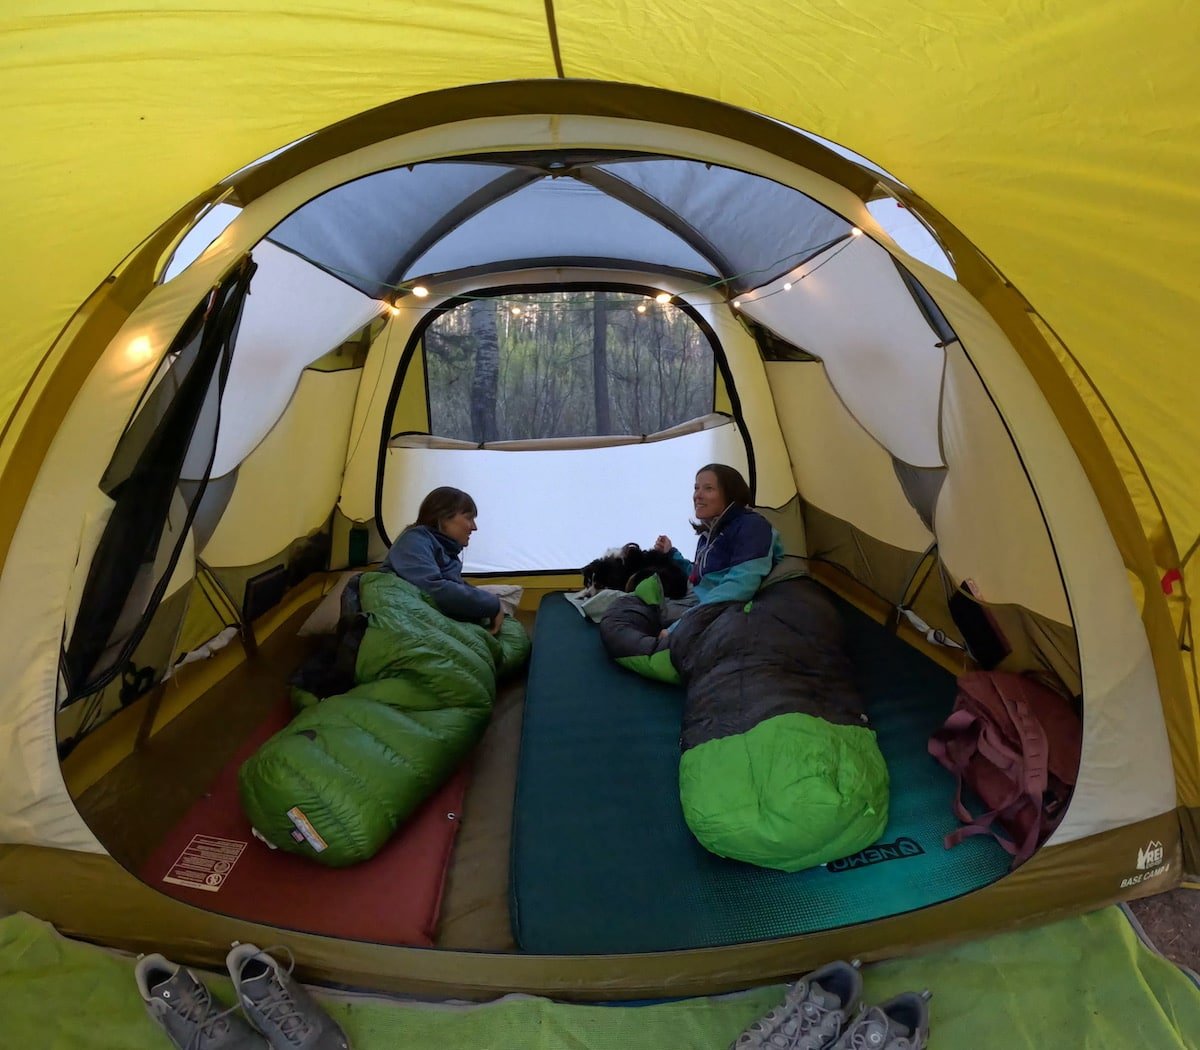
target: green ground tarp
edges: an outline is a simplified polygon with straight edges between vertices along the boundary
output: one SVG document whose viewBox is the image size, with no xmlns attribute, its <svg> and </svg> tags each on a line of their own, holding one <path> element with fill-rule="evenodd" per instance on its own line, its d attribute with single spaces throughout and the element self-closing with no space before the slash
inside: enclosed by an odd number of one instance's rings
<svg viewBox="0 0 1200 1050">
<path fill-rule="evenodd" d="M 931 1050 L 1042 1050 L 1046 1048 L 1192 1050 L 1200 1045 L 1200 991 L 1183 972 L 1142 945 L 1120 909 L 1112 908 L 1038 929 L 1011 933 L 927 955 L 868 967 L 864 977 L 869 998 L 880 999 L 912 987 L 933 989 Z M 443 1050 L 646 1050 L 725 1050 L 742 1027 L 777 1001 L 781 990 L 766 988 L 739 995 L 633 1007 L 577 1006 L 517 996 L 480 1006 L 427 1005 L 348 996 L 323 996 L 323 1001 L 344 1026 L 356 1050 L 439 1047 Z M 0 1045 L 38 1050 L 162 1050 L 170 1044 L 145 1015 L 133 981 L 134 960 L 59 937 L 50 926 L 23 914 L 0 919 Z M 216 997 L 230 1001 L 228 980 L 211 981 Z"/>
</svg>

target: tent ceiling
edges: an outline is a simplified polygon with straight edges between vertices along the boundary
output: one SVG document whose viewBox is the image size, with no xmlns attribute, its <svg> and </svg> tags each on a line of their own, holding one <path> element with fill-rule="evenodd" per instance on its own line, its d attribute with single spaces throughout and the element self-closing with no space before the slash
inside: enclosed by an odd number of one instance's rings
<svg viewBox="0 0 1200 1050">
<path fill-rule="evenodd" d="M 563 179 L 538 181 L 482 210 L 449 232 L 396 277 L 396 283 L 410 278 L 492 264 L 515 258 L 625 258 L 641 264 L 638 269 L 674 268 L 718 276 L 713 264 L 665 228 L 626 205 L 582 183 Z"/>
<path fill-rule="evenodd" d="M 634 268 L 693 271 L 725 281 L 733 293 L 752 288 L 788 270 L 847 232 L 850 224 L 804 194 L 756 175 L 679 158 L 563 152 L 432 162 L 378 172 L 334 188 L 301 207 L 274 229 L 270 238 L 376 298 L 415 278 L 517 259 L 627 260 Z"/>
</svg>

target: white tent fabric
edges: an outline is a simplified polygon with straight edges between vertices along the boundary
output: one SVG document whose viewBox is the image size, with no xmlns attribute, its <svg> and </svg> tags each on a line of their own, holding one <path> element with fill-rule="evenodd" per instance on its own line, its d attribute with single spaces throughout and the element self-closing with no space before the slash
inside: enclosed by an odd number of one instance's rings
<svg viewBox="0 0 1200 1050">
<path fill-rule="evenodd" d="M 649 548 L 659 534 L 666 533 L 688 558 L 696 545 L 689 523 L 693 478 L 697 467 L 708 462 L 726 462 L 744 472 L 747 468 L 745 445 L 737 426 L 729 425 L 662 441 L 602 448 L 517 452 L 437 449 L 389 448 L 387 455 L 381 503 L 384 527 L 392 539 L 413 519 L 423 496 L 437 485 L 449 484 L 470 492 L 479 508 L 478 529 L 464 553 L 464 569 L 469 572 L 488 573 L 578 569 L 607 551 L 632 541 Z"/>
<path fill-rule="evenodd" d="M 989 602 L 1018 604 L 1064 625 L 1072 620 L 1043 513 L 1013 452 L 1011 439 L 961 348 L 948 348 L 941 431 L 949 469 L 935 509 L 935 531 L 940 538 L 939 554 L 956 580 L 973 579 L 980 595 Z M 1021 543 L 1004 542 L 1005 534 L 1023 537 Z"/>
<path fill-rule="evenodd" d="M 846 239 L 784 277 L 741 298 L 741 308 L 748 315 L 823 360 L 834 388 L 863 426 L 898 459 L 917 467 L 939 467 L 944 465 L 938 435 L 938 411 L 944 355 L 935 332 L 921 316 L 887 252 L 865 236 Z"/>
<path fill-rule="evenodd" d="M 937 242 L 927 227 L 909 211 L 893 199 L 885 197 L 870 201 L 867 206 L 872 217 L 894 242 L 909 256 L 926 264 L 950 277 L 955 277 L 953 265 L 945 251 Z"/>
<path fill-rule="evenodd" d="M 342 342 L 380 312 L 382 305 L 279 247 L 265 241 L 254 248 L 253 257 L 258 266 L 244 308 L 235 351 L 222 402 L 222 419 L 212 477 L 220 477 L 235 468 L 261 441 L 286 408 L 304 367 Z"/>
<path fill-rule="evenodd" d="M 845 521 L 853 522 L 867 534 L 898 548 L 920 553 L 928 548 L 934 538 L 906 498 L 898 480 L 891 455 L 844 406 L 821 364 L 775 363 L 767 366 L 797 487 L 814 506 Z"/>
<path fill-rule="evenodd" d="M 180 240 L 168 261 L 162 276 L 164 282 L 172 279 L 188 267 L 198 256 L 204 252 L 240 213 L 241 208 L 227 203 L 218 203 L 203 211 Z"/>
<path fill-rule="evenodd" d="M 945 313 L 1003 419 L 1043 514 L 1064 580 L 1080 652 L 1085 712 L 1081 772 L 1069 809 L 1050 842 L 1068 842 L 1174 809 L 1176 796 L 1169 746 L 1161 711 L 1153 660 L 1119 553 L 1094 492 L 1049 405 L 1013 349 L 984 309 L 955 282 L 913 260 L 907 264 Z M 999 537 L 1010 544 L 1015 536 Z"/>
</svg>

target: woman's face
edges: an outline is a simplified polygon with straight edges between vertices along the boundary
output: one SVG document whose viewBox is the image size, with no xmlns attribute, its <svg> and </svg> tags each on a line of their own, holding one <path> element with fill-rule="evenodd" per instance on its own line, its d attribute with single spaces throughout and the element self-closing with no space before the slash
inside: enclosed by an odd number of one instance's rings
<svg viewBox="0 0 1200 1050">
<path fill-rule="evenodd" d="M 711 521 L 720 516 L 727 507 L 728 503 L 715 473 L 711 471 L 700 471 L 696 476 L 694 487 L 693 501 L 696 518 L 701 521 Z"/>
<path fill-rule="evenodd" d="M 464 547 L 468 545 L 470 536 L 477 528 L 475 514 L 465 510 L 458 512 L 449 518 L 442 520 L 439 526 L 439 531 Z"/>
</svg>

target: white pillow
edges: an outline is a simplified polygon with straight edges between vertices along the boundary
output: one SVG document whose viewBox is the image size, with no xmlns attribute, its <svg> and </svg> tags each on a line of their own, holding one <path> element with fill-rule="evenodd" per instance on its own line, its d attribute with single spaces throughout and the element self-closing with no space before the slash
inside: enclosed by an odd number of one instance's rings
<svg viewBox="0 0 1200 1050">
<path fill-rule="evenodd" d="M 515 585 L 498 585 L 484 584 L 479 585 L 479 589 L 495 594 L 500 600 L 502 609 L 506 616 L 514 616 L 523 594 L 523 588 Z"/>
<path fill-rule="evenodd" d="M 341 615 L 341 601 L 342 593 L 350 579 L 364 571 L 361 568 L 340 573 L 331 590 L 327 593 L 297 632 L 299 636 L 334 634 Z"/>
</svg>

